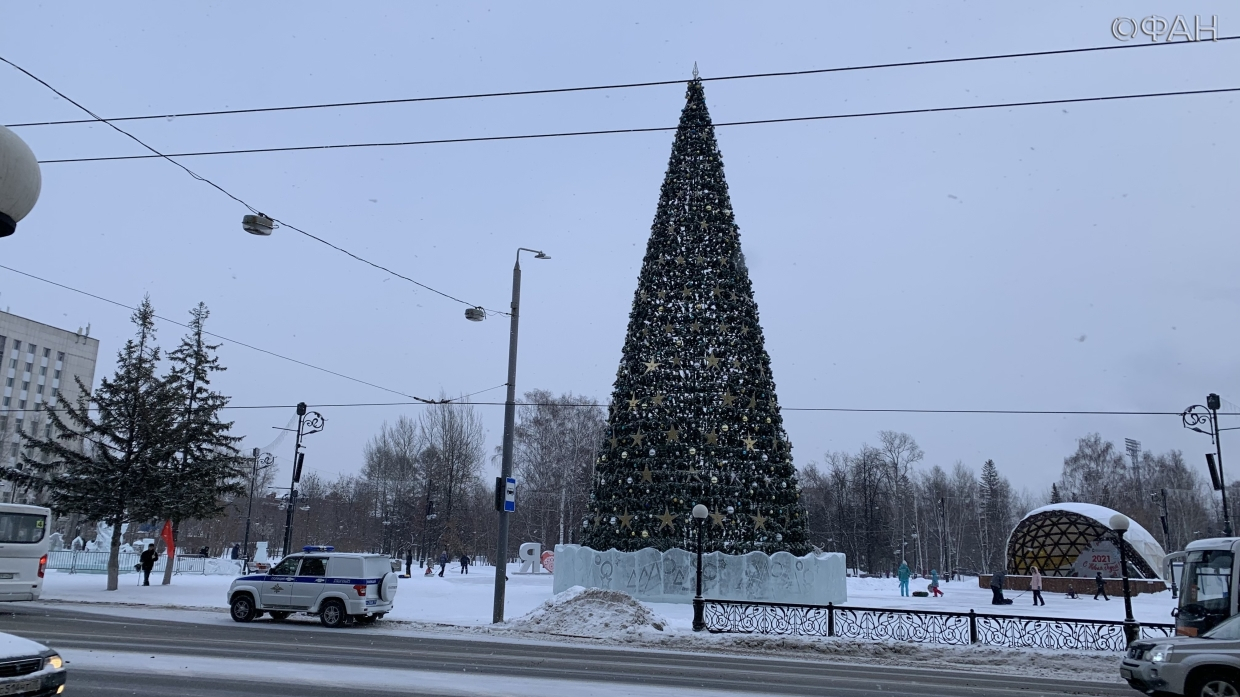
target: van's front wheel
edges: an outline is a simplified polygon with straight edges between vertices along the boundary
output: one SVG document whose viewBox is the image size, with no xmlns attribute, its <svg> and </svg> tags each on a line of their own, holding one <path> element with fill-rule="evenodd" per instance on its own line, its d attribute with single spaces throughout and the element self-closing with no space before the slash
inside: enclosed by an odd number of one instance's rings
<svg viewBox="0 0 1240 697">
<path fill-rule="evenodd" d="M 247 594 L 243 593 L 234 597 L 230 605 L 230 615 L 234 621 L 244 623 L 253 621 L 258 614 L 255 608 L 253 598 Z"/>
</svg>

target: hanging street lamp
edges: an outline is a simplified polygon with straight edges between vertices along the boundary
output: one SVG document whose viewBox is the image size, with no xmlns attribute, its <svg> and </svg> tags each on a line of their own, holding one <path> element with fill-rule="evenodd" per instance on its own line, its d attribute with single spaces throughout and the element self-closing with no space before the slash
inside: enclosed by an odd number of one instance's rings
<svg viewBox="0 0 1240 697">
<path fill-rule="evenodd" d="M 15 231 L 18 223 L 32 210 L 38 199 L 41 189 L 41 173 L 37 159 L 27 144 L 9 129 L 0 125 L 0 238 L 12 235 Z"/>
</svg>

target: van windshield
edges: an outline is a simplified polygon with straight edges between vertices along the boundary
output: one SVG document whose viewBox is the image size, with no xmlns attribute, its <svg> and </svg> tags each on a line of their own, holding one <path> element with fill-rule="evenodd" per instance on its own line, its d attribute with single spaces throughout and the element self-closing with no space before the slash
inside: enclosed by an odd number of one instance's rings
<svg viewBox="0 0 1240 697">
<path fill-rule="evenodd" d="M 0 513 L 0 543 L 32 544 L 40 542 L 44 537 L 46 521 L 45 516 L 36 514 Z"/>
<path fill-rule="evenodd" d="M 1181 602 L 1181 609 L 1194 605 L 1200 605 L 1207 613 L 1228 615 L 1230 608 L 1230 595 L 1233 554 L 1225 549 L 1188 552 L 1183 574 Z"/>
</svg>

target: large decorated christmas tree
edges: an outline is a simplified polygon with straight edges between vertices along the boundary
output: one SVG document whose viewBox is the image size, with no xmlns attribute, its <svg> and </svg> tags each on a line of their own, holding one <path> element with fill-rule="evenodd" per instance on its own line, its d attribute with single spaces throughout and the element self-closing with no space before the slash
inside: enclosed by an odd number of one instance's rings
<svg viewBox="0 0 1240 697">
<path fill-rule="evenodd" d="M 648 547 L 693 549 L 691 508 L 700 502 L 709 508 L 704 548 L 732 553 L 788 551 L 799 555 L 808 551 L 805 511 L 801 505 L 790 443 L 784 430 L 767 353 L 725 181 L 722 161 L 699 79 L 689 85 L 637 287 L 610 407 L 608 431 L 599 452 L 583 542 L 592 549 L 631 551 Z"/>
</svg>

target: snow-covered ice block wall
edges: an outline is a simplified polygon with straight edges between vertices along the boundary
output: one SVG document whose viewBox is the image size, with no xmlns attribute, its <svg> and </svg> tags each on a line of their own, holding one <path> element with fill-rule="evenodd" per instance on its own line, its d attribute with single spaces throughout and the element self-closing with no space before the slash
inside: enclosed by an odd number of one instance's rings
<svg viewBox="0 0 1240 697">
<path fill-rule="evenodd" d="M 847 603 L 846 564 L 843 553 L 822 553 L 796 557 L 786 551 L 768 555 L 759 551 L 737 556 L 714 552 L 703 555 L 703 596 L 709 599 L 758 601 L 819 605 Z M 602 552 L 578 545 L 557 545 L 555 549 L 554 590 L 557 594 L 575 586 L 623 591 L 637 599 L 652 602 L 691 602 L 695 594 L 694 554 L 682 549 L 672 549 L 662 553 L 652 548 L 631 552 L 621 552 L 614 549 Z"/>
</svg>

